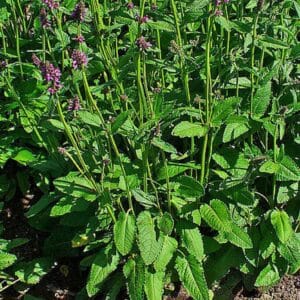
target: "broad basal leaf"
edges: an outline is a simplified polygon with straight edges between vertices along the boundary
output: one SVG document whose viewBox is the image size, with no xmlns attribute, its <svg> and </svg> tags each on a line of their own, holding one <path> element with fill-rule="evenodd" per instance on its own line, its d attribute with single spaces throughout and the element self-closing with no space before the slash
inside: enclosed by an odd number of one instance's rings
<svg viewBox="0 0 300 300">
<path fill-rule="evenodd" d="M 260 116 L 264 115 L 265 112 L 269 105 L 271 98 L 272 93 L 271 92 L 271 82 L 269 82 L 263 86 L 259 87 L 256 92 L 253 98 L 252 109 L 252 113 L 255 115 L 260 117 Z"/>
<path fill-rule="evenodd" d="M 271 222 L 273 226 L 278 238 L 282 243 L 286 243 L 292 235 L 293 231 L 289 217 L 285 211 L 279 211 L 277 210 L 272 212 L 271 217 Z"/>
<path fill-rule="evenodd" d="M 166 235 L 168 235 L 172 233 L 174 225 L 174 221 L 171 215 L 167 212 L 166 211 L 160 219 L 158 225 L 159 229 Z"/>
<path fill-rule="evenodd" d="M 2 270 L 12 265 L 17 259 L 17 257 L 15 255 L 8 253 L 0 251 L 0 270 Z"/>
<path fill-rule="evenodd" d="M 118 219 L 114 226 L 114 240 L 118 251 L 123 255 L 127 255 L 130 251 L 133 245 L 135 236 L 135 217 L 128 212 L 127 213 L 121 212 L 119 215 Z"/>
<path fill-rule="evenodd" d="M 276 267 L 270 263 L 260 272 L 255 282 L 255 286 L 259 287 L 263 286 L 265 287 L 273 285 L 279 281 L 280 279 L 280 277 L 278 271 Z"/>
<path fill-rule="evenodd" d="M 96 256 L 93 262 L 90 273 L 88 277 L 86 288 L 89 297 L 95 296 L 99 292 L 101 291 L 102 286 L 104 282 L 113 271 L 117 268 L 119 261 L 119 257 L 118 253 L 114 251 L 109 246 L 106 248 L 102 248 Z"/>
<path fill-rule="evenodd" d="M 203 136 L 208 132 L 208 128 L 200 123 L 192 123 L 188 121 L 183 121 L 178 124 L 175 127 L 172 132 L 172 135 L 177 136 L 182 138 L 187 137 L 201 137 Z"/>
<path fill-rule="evenodd" d="M 173 238 L 166 235 L 161 235 L 159 239 L 159 244 L 162 244 L 161 249 L 159 254 L 157 258 L 154 263 L 154 268 L 158 271 L 164 271 L 166 267 L 172 258 L 174 253 L 177 248 L 178 244 L 176 240 L 176 239 Z"/>
<path fill-rule="evenodd" d="M 154 225 L 154 221 L 151 216 L 150 212 L 146 211 L 142 211 L 139 215 L 137 219 L 138 235 L 138 244 L 141 254 L 142 257 L 146 265 L 149 265 L 154 262 L 159 252 L 159 247 L 158 243 L 156 239 L 156 234 Z"/>
<path fill-rule="evenodd" d="M 191 296 L 195 299 L 200 300 L 209 300 L 209 294 L 206 282 L 202 265 L 192 255 L 186 256 L 181 255 L 176 258 L 176 263 L 175 267 L 178 273 L 180 279 L 190 296 Z"/>
<path fill-rule="evenodd" d="M 237 225 L 233 223 L 231 225 L 231 231 L 227 232 L 224 232 L 224 234 L 225 238 L 233 244 L 244 249 L 251 249 L 253 246 L 251 239 L 247 233 L 241 228 Z"/>
<path fill-rule="evenodd" d="M 130 300 L 143 300 L 144 296 L 144 292 L 143 289 L 145 281 L 145 266 L 141 258 L 139 257 L 138 257 L 134 259 L 130 258 L 124 266 L 123 269 L 124 274 L 127 280 L 128 293 L 129 293 Z"/>
<path fill-rule="evenodd" d="M 190 197 L 202 197 L 200 196 L 204 195 L 204 189 L 202 185 L 192 177 L 188 176 L 180 176 L 180 177 L 176 179 L 176 183 L 179 183 L 179 185 L 177 189 L 176 190 L 181 196 Z"/>
<path fill-rule="evenodd" d="M 203 243 L 201 235 L 196 225 L 190 222 L 185 220 L 181 220 L 178 226 L 178 230 L 182 241 L 183 246 L 187 249 L 189 253 L 195 256 L 195 257 L 199 262 L 202 261 L 204 253 L 203 247 Z"/>
<path fill-rule="evenodd" d="M 147 270 L 145 276 L 145 285 L 144 287 L 146 295 L 148 300 L 157 300 L 162 299 L 163 290 L 164 282 L 164 272 L 160 271 L 158 272 L 154 272 Z"/>
<path fill-rule="evenodd" d="M 279 166 L 277 171 L 276 174 L 276 180 L 281 181 L 300 181 L 300 169 L 297 165 L 290 157 L 285 155 L 282 159 L 278 161 Z"/>
<path fill-rule="evenodd" d="M 211 201 L 211 207 L 207 204 L 202 205 L 200 208 L 201 216 L 210 227 L 218 231 L 229 231 L 231 230 L 230 221 L 230 217 L 228 209 L 224 202 L 216 199 Z"/>
</svg>

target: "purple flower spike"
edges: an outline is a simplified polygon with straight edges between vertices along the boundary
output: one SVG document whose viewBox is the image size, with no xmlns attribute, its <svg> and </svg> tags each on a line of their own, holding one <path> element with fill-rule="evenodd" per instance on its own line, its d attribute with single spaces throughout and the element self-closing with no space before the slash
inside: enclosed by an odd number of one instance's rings
<svg viewBox="0 0 300 300">
<path fill-rule="evenodd" d="M 230 0 L 224 0 L 225 5 L 226 4 L 229 3 Z"/>
<path fill-rule="evenodd" d="M 146 41 L 145 37 L 143 36 L 139 37 L 136 41 L 136 43 L 140 50 L 146 50 L 152 47 L 152 44 L 150 42 Z"/>
<path fill-rule="evenodd" d="M 219 9 L 218 8 L 215 12 L 215 16 L 223 16 L 223 11 Z"/>
<path fill-rule="evenodd" d="M 5 60 L 4 60 L 0 62 L 0 70 L 5 69 L 7 66 L 7 64 Z"/>
<path fill-rule="evenodd" d="M 59 7 L 59 3 L 57 1 L 51 0 L 42 0 L 44 4 L 48 6 L 48 8 L 53 9 L 57 9 Z"/>
<path fill-rule="evenodd" d="M 87 7 L 86 9 L 85 5 L 83 1 L 81 1 L 77 4 L 76 4 L 75 8 L 72 13 L 71 17 L 75 20 L 79 22 L 83 22 L 85 18 L 87 11 Z"/>
<path fill-rule="evenodd" d="M 48 90 L 51 94 L 55 94 L 61 87 L 62 86 L 60 83 L 61 71 L 48 61 L 47 60 L 44 64 L 34 53 L 32 56 L 33 63 L 40 69 L 43 79 L 50 85 L 48 89 Z"/>
<path fill-rule="evenodd" d="M 47 28 L 51 27 L 51 23 L 48 19 L 47 12 L 45 8 L 42 8 L 40 11 L 40 21 L 43 28 Z"/>
<path fill-rule="evenodd" d="M 215 0 L 215 4 L 216 6 L 220 6 L 221 4 L 221 0 Z"/>
<path fill-rule="evenodd" d="M 83 67 L 87 65 L 88 61 L 87 57 L 85 53 L 79 50 L 73 50 L 73 52 L 71 56 L 72 61 L 72 65 L 74 69 L 77 69 Z"/>
<path fill-rule="evenodd" d="M 79 43 L 83 43 L 85 40 L 84 36 L 83 36 L 80 34 L 76 36 L 73 40 L 77 41 Z"/>
<path fill-rule="evenodd" d="M 79 97 L 76 95 L 74 98 L 69 100 L 69 104 L 68 109 L 70 111 L 77 111 L 81 109 L 80 103 L 79 101 Z"/>
<path fill-rule="evenodd" d="M 128 2 L 127 4 L 127 8 L 130 9 L 130 10 L 134 8 L 134 3 L 132 2 Z"/>
<path fill-rule="evenodd" d="M 66 153 L 66 149 L 63 147 L 59 147 L 57 148 L 58 152 L 59 153 L 63 155 Z"/>
</svg>

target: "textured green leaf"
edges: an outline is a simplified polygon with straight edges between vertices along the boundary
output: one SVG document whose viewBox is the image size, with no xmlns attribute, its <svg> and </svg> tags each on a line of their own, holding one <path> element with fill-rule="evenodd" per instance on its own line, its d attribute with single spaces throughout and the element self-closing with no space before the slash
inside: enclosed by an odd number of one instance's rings
<svg viewBox="0 0 300 300">
<path fill-rule="evenodd" d="M 130 251 L 133 245 L 135 237 L 135 217 L 127 212 L 128 213 L 121 212 L 119 215 L 118 219 L 114 226 L 114 239 L 117 250 L 123 255 L 127 255 Z"/>
<path fill-rule="evenodd" d="M 181 255 L 176 258 L 176 263 L 175 267 L 178 273 L 180 279 L 184 286 L 188 292 L 194 299 L 201 300 L 209 300 L 209 294 L 206 282 L 202 265 L 191 255 L 187 257 Z"/>
<path fill-rule="evenodd" d="M 271 98 L 272 93 L 271 90 L 271 82 L 269 82 L 263 86 L 258 88 L 253 98 L 252 109 L 252 113 L 257 116 L 261 116 L 265 113 L 267 108 L 268 108 Z"/>
<path fill-rule="evenodd" d="M 223 135 L 223 142 L 226 143 L 236 139 L 245 133 L 249 130 L 249 126 L 248 124 L 238 123 L 230 123 L 226 125 Z"/>
<path fill-rule="evenodd" d="M 95 113 L 87 112 L 89 111 L 80 110 L 79 112 L 78 110 L 78 115 L 83 122 L 84 123 L 88 125 L 93 126 L 99 128 L 100 128 L 101 122 L 100 117 Z"/>
<path fill-rule="evenodd" d="M 183 246 L 187 249 L 189 253 L 195 256 L 195 257 L 199 262 L 202 261 L 204 253 L 202 237 L 196 225 L 188 221 L 182 220 L 181 220 L 178 227 Z"/>
<path fill-rule="evenodd" d="M 205 135 L 208 131 L 208 128 L 200 123 L 192 123 L 188 121 L 183 121 L 181 122 L 175 126 L 172 132 L 172 135 L 177 136 L 182 138 L 187 137 L 201 137 Z"/>
<path fill-rule="evenodd" d="M 283 243 L 287 242 L 292 235 L 293 231 L 289 217 L 285 211 L 279 211 L 277 210 L 272 212 L 271 217 L 271 222 L 279 240 Z"/>
<path fill-rule="evenodd" d="M 124 266 L 123 269 L 124 274 L 127 280 L 127 284 L 129 296 L 130 300 L 142 300 L 144 297 L 144 290 L 143 290 L 145 279 L 145 266 L 141 258 L 139 256 L 135 259 L 130 258 Z"/>
<path fill-rule="evenodd" d="M 168 235 L 172 233 L 174 225 L 174 221 L 171 215 L 167 212 L 166 211 L 160 219 L 158 225 L 159 229 L 166 235 Z"/>
<path fill-rule="evenodd" d="M 119 257 L 118 253 L 109 248 L 102 248 L 95 258 L 92 265 L 88 278 L 86 287 L 87 291 L 89 297 L 95 296 L 99 292 L 101 291 L 103 283 L 109 276 L 112 272 L 116 270 L 119 262 Z"/>
<path fill-rule="evenodd" d="M 94 201 L 96 198 L 96 193 L 93 186 L 90 181 L 89 182 L 86 178 L 80 177 L 80 176 L 78 172 L 70 172 L 67 176 L 58 178 L 54 180 L 54 184 L 57 190 L 58 190 L 65 194 L 70 195 L 77 198 L 81 198 L 81 197 L 88 201 Z"/>
<path fill-rule="evenodd" d="M 146 295 L 148 300 L 157 300 L 162 299 L 163 290 L 164 284 L 164 272 L 158 271 L 160 272 L 155 272 L 155 273 L 148 270 L 147 272 L 146 270 L 145 281 L 145 285 L 144 287 Z"/>
<path fill-rule="evenodd" d="M 285 155 L 282 159 L 278 161 L 279 167 L 276 173 L 276 180 L 281 181 L 300 181 L 300 169 L 297 165 L 290 157 Z"/>
<path fill-rule="evenodd" d="M 223 202 L 219 200 L 215 199 L 210 202 L 211 207 L 207 204 L 205 204 L 200 207 L 201 216 L 210 227 L 218 231 L 229 231 L 231 230 L 230 221 L 230 215 L 227 207 L 224 202 Z"/>
<path fill-rule="evenodd" d="M 251 249 L 253 246 L 251 239 L 247 233 L 241 228 L 237 225 L 233 223 L 231 225 L 231 231 L 229 232 L 224 232 L 224 234 L 225 238 L 233 244 L 244 249 Z"/>
<path fill-rule="evenodd" d="M 12 265 L 17 259 L 17 257 L 15 255 L 8 253 L 0 251 L 0 270 L 2 270 Z"/>
<path fill-rule="evenodd" d="M 85 211 L 89 206 L 89 202 L 88 202 L 81 198 L 76 198 L 67 196 L 61 198 L 58 203 L 55 204 L 52 208 L 50 214 L 50 216 L 61 216 L 71 212 L 76 212 Z"/>
<path fill-rule="evenodd" d="M 240 98 L 236 97 L 231 97 L 222 101 L 218 101 L 215 106 L 213 111 L 212 118 L 212 123 L 215 125 L 221 125 L 223 121 L 227 119 L 229 115 L 233 113 L 236 107 L 240 100 Z"/>
<path fill-rule="evenodd" d="M 154 206 L 156 207 L 157 205 L 155 201 L 155 197 L 152 195 L 146 193 L 140 189 L 137 188 L 137 189 L 132 190 L 132 194 L 133 196 L 136 200 L 138 202 L 146 208 L 150 208 Z"/>
<path fill-rule="evenodd" d="M 192 177 L 188 176 L 181 176 L 175 180 L 177 181 L 175 182 L 179 183 L 179 187 L 176 190 L 181 196 L 186 197 L 200 197 L 204 195 L 204 189 L 202 185 Z"/>
<path fill-rule="evenodd" d="M 128 118 L 128 112 L 126 111 L 121 113 L 116 117 L 116 118 L 113 123 L 111 127 L 111 131 L 113 134 L 117 133 L 118 129 L 125 123 Z"/>
<path fill-rule="evenodd" d="M 287 243 L 280 243 L 278 247 L 278 250 L 282 257 L 286 259 L 290 266 L 290 273 L 294 274 L 295 273 L 300 269 L 300 234 L 298 233 L 294 233 Z"/>
<path fill-rule="evenodd" d="M 231 29 L 231 22 L 224 17 L 223 16 L 219 16 L 215 18 L 215 22 L 217 23 L 227 31 L 230 31 Z"/>
<path fill-rule="evenodd" d="M 32 152 L 26 149 L 23 149 L 19 151 L 12 159 L 20 163 L 25 165 L 36 160 L 36 158 Z"/>
<path fill-rule="evenodd" d="M 279 165 L 278 164 L 273 162 L 269 160 L 265 162 L 260 166 L 259 171 L 263 173 L 274 174 L 278 171 L 279 167 Z"/>
<path fill-rule="evenodd" d="M 277 283 L 280 279 L 280 277 L 277 268 L 271 264 L 268 264 L 260 273 L 257 278 L 255 282 L 255 286 L 259 287 L 264 286 L 264 287 L 271 286 Z"/>
<path fill-rule="evenodd" d="M 155 146 L 164 151 L 168 153 L 172 153 L 176 154 L 177 152 L 176 148 L 172 145 L 170 143 L 166 142 L 161 139 L 157 137 L 156 137 L 154 138 L 153 138 L 151 143 Z"/>
<path fill-rule="evenodd" d="M 17 267 L 17 271 L 16 269 L 15 274 L 20 280 L 20 281 L 24 282 L 28 284 L 37 284 L 41 279 L 44 275 L 46 275 L 53 265 L 54 262 L 52 258 L 44 257 L 42 258 L 35 259 L 29 262 L 20 263 Z"/>
<path fill-rule="evenodd" d="M 166 267 L 172 258 L 174 253 L 177 248 L 178 244 L 176 240 L 176 239 L 173 238 L 166 235 L 161 235 L 159 239 L 159 243 L 163 245 L 162 246 L 159 254 L 155 262 L 154 263 L 154 268 L 158 271 L 164 271 Z"/>
<path fill-rule="evenodd" d="M 142 257 L 146 265 L 149 265 L 154 262 L 159 252 L 159 247 L 158 243 L 156 239 L 156 234 L 154 225 L 154 221 L 151 217 L 151 216 L 150 212 L 146 211 L 142 211 L 139 215 L 137 219 L 138 235 L 138 244 L 141 254 Z"/>
</svg>

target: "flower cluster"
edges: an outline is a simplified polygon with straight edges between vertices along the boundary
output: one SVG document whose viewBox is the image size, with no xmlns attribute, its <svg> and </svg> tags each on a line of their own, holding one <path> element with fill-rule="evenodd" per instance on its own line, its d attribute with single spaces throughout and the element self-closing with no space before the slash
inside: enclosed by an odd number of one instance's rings
<svg viewBox="0 0 300 300">
<path fill-rule="evenodd" d="M 76 95 L 74 98 L 69 100 L 68 110 L 71 111 L 77 111 L 81 109 L 80 103 L 79 101 L 79 97 Z"/>
<path fill-rule="evenodd" d="M 45 5 L 49 7 L 47 8 L 53 9 L 57 9 L 59 7 L 59 3 L 57 1 L 53 0 L 42 0 Z"/>
<path fill-rule="evenodd" d="M 138 15 L 136 15 L 136 20 L 141 24 L 146 23 L 150 20 L 149 16 L 146 15 L 142 17 Z"/>
<path fill-rule="evenodd" d="M 75 20 L 79 22 L 83 22 L 85 18 L 87 11 L 87 7 L 86 9 L 85 5 L 83 1 L 80 1 L 75 7 L 72 13 L 71 17 Z"/>
<path fill-rule="evenodd" d="M 33 63 L 37 66 L 38 66 L 41 71 L 42 76 L 46 82 L 50 85 L 48 89 L 48 90 L 51 94 L 55 94 L 61 87 L 62 86 L 60 83 L 61 71 L 48 61 L 47 60 L 44 64 L 34 53 L 32 57 Z"/>
<path fill-rule="evenodd" d="M 71 57 L 72 61 L 72 66 L 75 70 L 76 69 L 83 67 L 87 65 L 88 61 L 87 57 L 85 53 L 79 50 L 73 50 Z"/>
<path fill-rule="evenodd" d="M 80 34 L 76 36 L 73 40 L 78 42 L 79 43 L 83 43 L 85 40 L 84 36 Z"/>
<path fill-rule="evenodd" d="M 51 27 L 51 23 L 48 18 L 47 12 L 45 8 L 42 8 L 40 11 L 40 21 L 43 28 L 47 28 Z"/>
<path fill-rule="evenodd" d="M 136 41 L 136 45 L 140 48 L 139 49 L 143 51 L 144 50 L 146 50 L 152 47 L 152 44 L 146 40 L 147 39 L 143 36 L 139 37 Z"/>
<path fill-rule="evenodd" d="M 215 0 L 215 4 L 216 8 L 214 15 L 215 13 L 215 16 L 222 16 L 223 14 L 223 12 L 220 7 L 223 4 L 221 3 L 228 4 L 230 0 Z"/>
<path fill-rule="evenodd" d="M 128 2 L 127 4 L 127 8 L 130 9 L 130 10 L 134 8 L 134 3 L 132 2 Z"/>
</svg>

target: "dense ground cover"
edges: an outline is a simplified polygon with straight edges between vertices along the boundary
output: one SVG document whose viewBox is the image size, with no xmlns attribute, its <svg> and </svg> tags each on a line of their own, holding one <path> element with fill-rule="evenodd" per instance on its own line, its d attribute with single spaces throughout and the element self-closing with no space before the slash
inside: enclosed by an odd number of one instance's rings
<svg viewBox="0 0 300 300">
<path fill-rule="evenodd" d="M 193 299 L 229 299 L 233 289 L 243 286 L 244 290 L 265 289 L 278 283 L 285 274 L 294 274 L 300 269 L 299 196 L 300 165 L 299 72 L 300 46 L 298 42 L 300 6 L 297 0 L 271 1 L 255 0 L 133 1 L 109 1 L 7 0 L 0 3 L 1 64 L 0 69 L 0 205 L 2 220 L 0 227 L 0 294 L 26 294 L 26 299 L 44 295 L 34 286 L 54 273 L 73 277 L 72 294 L 60 296 L 81 299 L 160 299 L 165 295 L 174 295 L 182 285 Z"/>
</svg>

